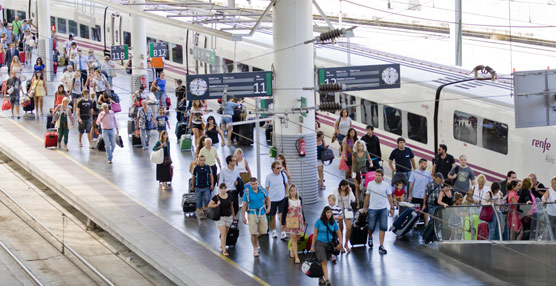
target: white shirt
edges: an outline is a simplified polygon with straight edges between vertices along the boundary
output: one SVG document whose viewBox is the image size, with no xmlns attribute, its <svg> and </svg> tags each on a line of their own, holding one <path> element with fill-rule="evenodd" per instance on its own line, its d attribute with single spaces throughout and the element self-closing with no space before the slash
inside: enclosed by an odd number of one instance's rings
<svg viewBox="0 0 556 286">
<path fill-rule="evenodd" d="M 549 191 L 549 195 L 547 198 L 547 202 L 550 202 L 554 204 L 551 204 L 547 204 L 547 211 L 550 216 L 556 216 L 556 203 L 555 205 L 554 202 L 556 199 L 556 191 L 552 188 L 551 188 L 547 191 Z"/>
<path fill-rule="evenodd" d="M 70 54 L 71 46 L 72 43 L 76 41 L 72 40 L 68 40 L 70 39 L 66 40 L 65 45 L 65 49 L 67 54 L 68 52 L 68 56 Z"/>
<path fill-rule="evenodd" d="M 277 202 L 283 200 L 285 197 L 286 191 L 284 181 L 288 182 L 287 176 L 281 172 L 277 175 L 273 173 L 268 174 L 265 181 L 265 187 L 267 188 L 271 202 Z"/>
<path fill-rule="evenodd" d="M 383 181 L 379 184 L 374 180 L 368 183 L 367 188 L 366 194 L 370 194 L 369 203 L 368 209 L 378 210 L 380 209 L 389 208 L 389 202 L 387 196 L 393 194 L 390 185 L 385 181 Z"/>
<path fill-rule="evenodd" d="M 64 88 L 66 91 L 70 91 L 71 87 L 71 85 L 74 74 L 75 73 L 67 71 L 65 72 L 64 72 L 61 78 L 61 81 L 64 86 Z"/>
<path fill-rule="evenodd" d="M 239 172 L 237 168 L 232 169 L 231 171 L 227 165 L 225 168 L 222 168 L 218 184 L 225 183 L 227 188 L 227 190 L 235 190 L 236 188 L 235 182 L 239 176 Z"/>
<path fill-rule="evenodd" d="M 487 193 L 492 190 L 489 188 L 491 187 L 486 186 L 486 183 L 481 190 L 480 188 L 479 190 L 479 185 L 477 184 L 473 187 L 474 193 L 473 199 L 475 203 L 480 203 L 481 201 L 481 199 L 486 198 L 488 197 Z"/>
</svg>

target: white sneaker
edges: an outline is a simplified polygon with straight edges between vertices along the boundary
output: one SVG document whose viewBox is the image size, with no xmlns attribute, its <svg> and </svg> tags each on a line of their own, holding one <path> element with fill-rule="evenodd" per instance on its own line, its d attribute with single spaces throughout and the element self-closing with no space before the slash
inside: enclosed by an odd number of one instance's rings
<svg viewBox="0 0 556 286">
<path fill-rule="evenodd" d="M 275 230 L 272 231 L 272 236 L 273 238 L 277 238 L 277 231 Z"/>
<path fill-rule="evenodd" d="M 285 232 L 281 232 L 281 240 L 283 240 L 287 239 L 287 233 Z"/>
</svg>

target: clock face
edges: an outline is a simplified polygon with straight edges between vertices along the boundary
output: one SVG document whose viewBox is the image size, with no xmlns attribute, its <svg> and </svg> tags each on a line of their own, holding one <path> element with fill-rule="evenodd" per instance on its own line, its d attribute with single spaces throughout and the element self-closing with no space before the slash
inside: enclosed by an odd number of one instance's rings
<svg viewBox="0 0 556 286">
<path fill-rule="evenodd" d="M 396 83 L 399 78 L 399 75 L 396 69 L 392 67 L 389 67 L 383 70 L 381 76 L 383 81 L 388 85 L 392 85 Z"/>
<path fill-rule="evenodd" d="M 195 78 L 197 79 L 192 80 L 189 86 L 189 89 L 192 94 L 197 96 L 201 96 L 204 95 L 207 90 L 207 82 L 203 79 L 199 78 Z"/>
</svg>

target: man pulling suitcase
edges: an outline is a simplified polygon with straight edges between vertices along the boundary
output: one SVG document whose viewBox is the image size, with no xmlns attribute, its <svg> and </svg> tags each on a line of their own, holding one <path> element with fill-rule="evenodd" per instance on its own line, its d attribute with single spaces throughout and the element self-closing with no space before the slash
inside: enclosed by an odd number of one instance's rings
<svg viewBox="0 0 556 286">
<path fill-rule="evenodd" d="M 375 180 L 371 182 L 367 185 L 367 189 L 364 204 L 362 211 L 363 213 L 368 212 L 368 230 L 370 239 L 368 243 L 371 248 L 373 247 L 372 234 L 377 224 L 379 225 L 379 240 L 380 244 L 379 251 L 380 254 L 386 254 L 387 252 L 384 247 L 384 241 L 385 233 L 388 228 L 388 207 L 391 207 L 389 212 L 391 216 L 394 214 L 392 195 L 392 191 L 390 185 L 382 180 L 384 174 L 383 170 L 380 169 L 375 172 Z"/>
</svg>

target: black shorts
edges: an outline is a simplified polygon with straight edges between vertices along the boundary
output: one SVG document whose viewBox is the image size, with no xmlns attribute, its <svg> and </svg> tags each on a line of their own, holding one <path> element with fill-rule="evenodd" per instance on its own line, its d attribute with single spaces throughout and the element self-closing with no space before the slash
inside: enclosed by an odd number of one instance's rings
<svg viewBox="0 0 556 286">
<path fill-rule="evenodd" d="M 275 215 L 276 215 L 277 211 L 279 213 L 284 213 L 286 212 L 287 198 L 282 199 L 284 200 L 273 202 L 271 202 L 271 206 L 269 214 L 271 217 Z"/>
<path fill-rule="evenodd" d="M 202 130 L 202 124 L 194 123 L 192 121 L 191 126 L 191 128 L 194 129 L 198 129 Z"/>
<path fill-rule="evenodd" d="M 423 204 L 424 200 L 419 198 L 412 198 L 412 202 L 413 204 L 417 204 L 421 207 Z"/>
</svg>

